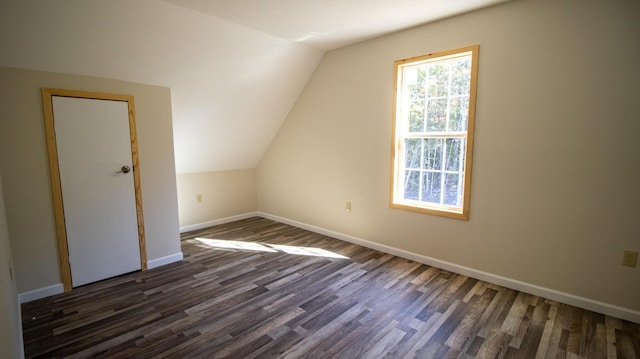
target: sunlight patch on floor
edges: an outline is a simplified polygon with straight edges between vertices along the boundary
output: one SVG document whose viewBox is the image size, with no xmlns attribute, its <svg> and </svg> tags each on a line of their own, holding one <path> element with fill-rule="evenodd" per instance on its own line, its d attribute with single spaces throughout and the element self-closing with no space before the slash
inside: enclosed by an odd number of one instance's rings
<svg viewBox="0 0 640 359">
<path fill-rule="evenodd" d="M 321 248 L 284 245 L 269 244 L 267 245 L 275 249 L 289 254 L 300 255 L 313 256 L 317 256 L 333 258 L 337 258 L 348 259 L 348 257 L 344 256 L 338 254 Z"/>
<path fill-rule="evenodd" d="M 267 252 L 277 252 L 277 251 L 259 243 L 255 242 L 249 242 L 229 240 L 210 239 L 204 238 L 196 238 L 196 240 L 208 246 L 216 248 L 234 249 Z"/>
<path fill-rule="evenodd" d="M 210 247 L 222 249 L 229 249 L 244 250 L 266 252 L 283 252 L 288 254 L 332 258 L 348 259 L 348 257 L 320 248 L 285 245 L 251 242 L 232 240 L 226 240 L 202 238 L 194 238 L 199 242 Z"/>
</svg>

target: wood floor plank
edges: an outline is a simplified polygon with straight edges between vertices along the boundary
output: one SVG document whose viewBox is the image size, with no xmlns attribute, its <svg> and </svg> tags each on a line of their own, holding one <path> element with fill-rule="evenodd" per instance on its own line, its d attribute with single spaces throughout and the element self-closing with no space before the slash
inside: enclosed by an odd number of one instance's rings
<svg viewBox="0 0 640 359">
<path fill-rule="evenodd" d="M 549 310 L 539 344 L 537 349 L 535 359 L 541 359 L 546 358 L 552 343 L 551 339 L 554 333 L 554 325 L 557 313 L 557 305 L 549 303 Z"/>
<path fill-rule="evenodd" d="M 498 286 L 266 219 L 255 217 L 182 234 L 183 261 L 143 272 L 137 272 L 80 287 L 70 292 L 23 304 L 22 309 L 25 355 L 29 358 L 342 358 L 483 358 L 640 358 L 640 325 Z"/>
</svg>

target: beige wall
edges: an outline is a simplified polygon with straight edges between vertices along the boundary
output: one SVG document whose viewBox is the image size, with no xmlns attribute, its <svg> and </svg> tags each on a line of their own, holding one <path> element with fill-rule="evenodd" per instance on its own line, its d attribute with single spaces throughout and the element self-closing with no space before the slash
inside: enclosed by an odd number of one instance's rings
<svg viewBox="0 0 640 359">
<path fill-rule="evenodd" d="M 240 170 L 184 174 L 177 174 L 178 203 L 179 209 L 180 226 L 184 227 L 207 223 L 213 220 L 227 218 L 257 211 L 257 197 L 256 174 L 255 169 Z M 198 202 L 198 195 L 201 195 L 201 202 Z"/>
<path fill-rule="evenodd" d="M 637 107 L 640 84 L 640 22 L 638 1 L 519 0 L 358 44 L 327 53 L 262 160 L 257 170 L 259 211 L 268 213 L 429 257 L 592 300 L 640 312 L 640 269 L 621 266 L 623 249 L 640 250 L 639 204 L 640 200 L 640 124 Z M 394 60 L 472 44 L 480 44 L 476 129 L 470 221 L 461 221 L 389 208 L 390 139 Z M 353 212 L 344 212 L 345 201 L 352 201 Z"/>
<path fill-rule="evenodd" d="M 22 332 L 21 320 L 17 289 L 13 276 L 10 274 L 13 269 L 10 241 L 6 219 L 1 177 L 0 178 L 0 294 L 0 348 L 2 348 L 2 354 L 9 358 L 20 358 L 24 357 L 23 351 Z"/>
<path fill-rule="evenodd" d="M 149 261 L 180 253 L 179 232 L 172 135 L 171 96 L 169 88 L 96 78 L 15 69 L 0 67 L 0 148 L 0 169 L 3 174 L 3 183 L 8 223 L 19 293 L 29 292 L 61 283 L 52 206 L 40 88 L 47 87 L 126 94 L 133 95 L 135 100 L 143 207 L 145 222 L 147 257 Z"/>
</svg>

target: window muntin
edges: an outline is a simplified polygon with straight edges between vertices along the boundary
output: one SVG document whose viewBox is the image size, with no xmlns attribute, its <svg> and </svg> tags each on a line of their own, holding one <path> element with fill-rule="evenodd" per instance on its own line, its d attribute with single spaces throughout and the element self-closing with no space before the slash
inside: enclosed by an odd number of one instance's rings
<svg viewBox="0 0 640 359">
<path fill-rule="evenodd" d="M 392 155 L 391 206 L 468 220 L 476 86 L 478 49 L 477 45 L 456 50 L 441 52 L 395 62 L 396 87 Z"/>
</svg>

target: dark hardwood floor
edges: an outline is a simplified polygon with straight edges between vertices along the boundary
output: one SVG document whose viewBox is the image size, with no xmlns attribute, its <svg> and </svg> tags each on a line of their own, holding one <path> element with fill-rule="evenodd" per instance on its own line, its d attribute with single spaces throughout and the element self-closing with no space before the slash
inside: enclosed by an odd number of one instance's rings
<svg viewBox="0 0 640 359">
<path fill-rule="evenodd" d="M 640 358 L 640 325 L 501 287 L 262 218 L 253 218 L 184 234 L 182 244 L 185 261 L 150 270 L 121 276 L 75 289 L 71 292 L 23 304 L 22 309 L 25 349 L 27 358 L 85 357 L 110 358 L 594 358 Z"/>
</svg>

